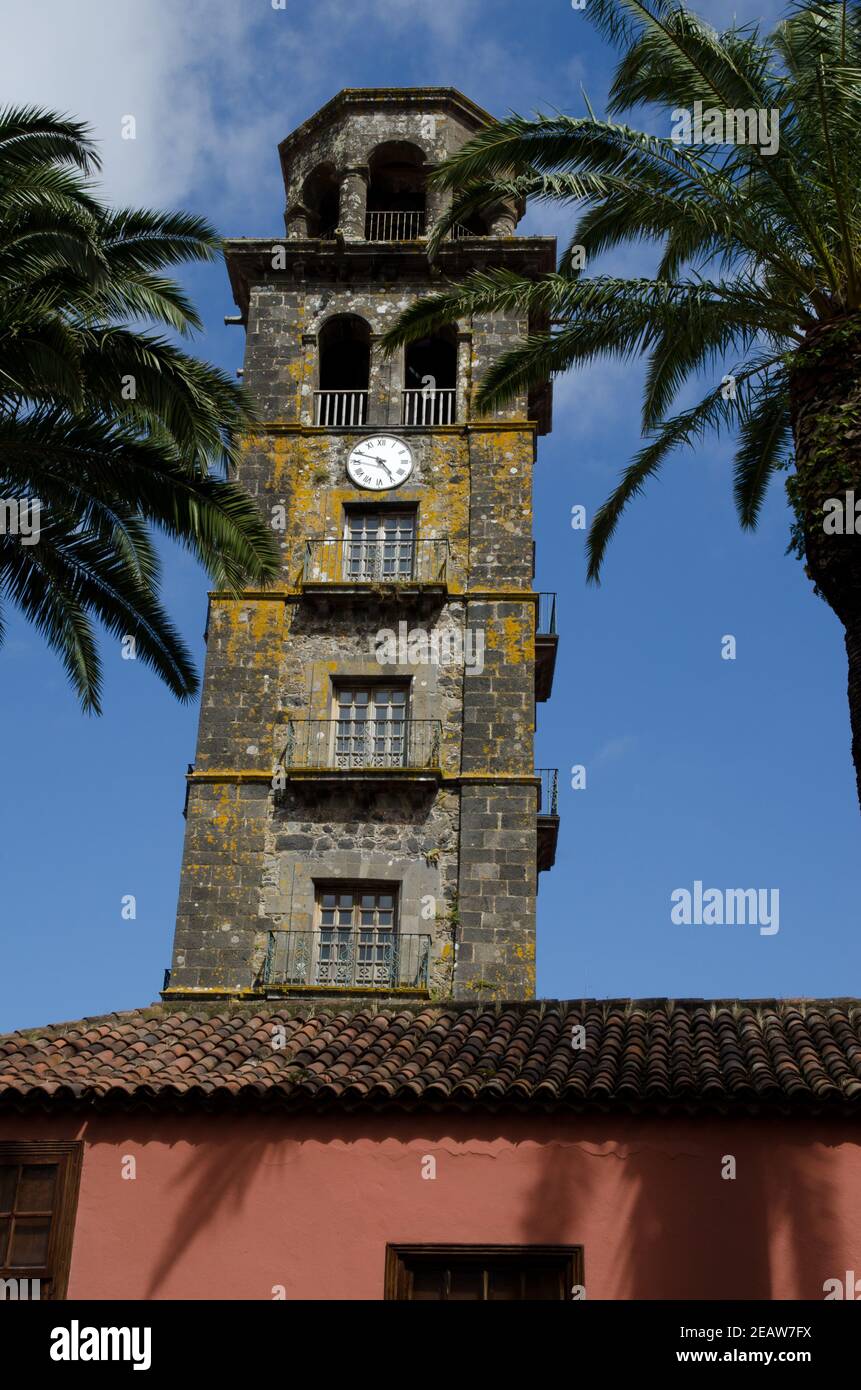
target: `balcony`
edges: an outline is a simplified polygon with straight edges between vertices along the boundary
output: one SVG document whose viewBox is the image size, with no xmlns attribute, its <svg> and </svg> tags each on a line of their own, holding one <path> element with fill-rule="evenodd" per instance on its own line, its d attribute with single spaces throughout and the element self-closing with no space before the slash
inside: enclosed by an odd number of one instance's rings
<svg viewBox="0 0 861 1390">
<path fill-rule="evenodd" d="M 302 578 L 302 589 L 308 593 L 343 593 L 370 592 L 390 587 L 401 596 L 408 590 L 446 592 L 450 546 L 447 538 L 396 537 L 373 540 L 362 537 L 358 539 L 306 539 Z"/>
<path fill-rule="evenodd" d="M 558 644 L 556 620 L 556 593 L 538 593 L 538 606 L 536 622 L 535 657 L 535 701 L 545 701 L 549 699 L 552 689 Z"/>
<path fill-rule="evenodd" d="M 417 210 L 407 211 L 370 211 L 366 213 L 365 238 L 369 241 L 390 241 L 415 240 L 425 235 L 426 215 L 424 211 Z"/>
<path fill-rule="evenodd" d="M 366 212 L 365 237 L 367 241 L 386 241 L 415 240 L 423 237 L 428 233 L 426 212 L 419 210 L 409 211 L 370 211 Z M 454 223 L 447 234 L 446 240 L 457 241 L 487 234 L 477 232 L 459 223 Z M 330 238 L 334 236 L 334 228 L 316 233 L 319 238 Z"/>
<path fill-rule="evenodd" d="M 315 402 L 314 420 L 317 427 L 326 428 L 339 428 L 362 427 L 366 424 L 369 394 L 367 390 L 316 390 L 314 394 Z"/>
<path fill-rule="evenodd" d="M 373 928 L 352 930 L 326 928 L 314 932 L 270 931 L 262 979 L 263 986 L 284 991 L 310 989 L 333 992 L 358 991 L 407 991 L 426 993 L 428 989 L 431 936 L 410 933 L 398 934 Z"/>
<path fill-rule="evenodd" d="M 439 720 L 372 719 L 292 719 L 288 721 L 287 743 L 278 766 L 287 781 L 361 781 L 405 783 L 437 783 L 441 777 L 441 724 Z"/>
<path fill-rule="evenodd" d="M 456 419 L 456 388 L 426 388 L 402 390 L 402 425 L 407 426 L 421 426 L 452 425 Z"/>
<path fill-rule="evenodd" d="M 537 867 L 539 872 L 551 869 L 555 861 L 559 826 L 558 803 L 558 769 L 538 768 L 536 774 L 540 780 L 538 791 L 537 820 Z"/>
</svg>

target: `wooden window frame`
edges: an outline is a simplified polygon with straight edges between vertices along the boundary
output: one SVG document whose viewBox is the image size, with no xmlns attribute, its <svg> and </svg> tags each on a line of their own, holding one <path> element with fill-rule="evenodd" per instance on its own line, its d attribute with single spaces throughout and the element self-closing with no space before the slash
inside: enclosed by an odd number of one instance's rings
<svg viewBox="0 0 861 1390">
<path fill-rule="evenodd" d="M 373 566 L 372 573 L 362 573 L 358 582 L 384 583 L 391 582 L 409 582 L 415 578 L 419 561 L 419 521 L 417 505 L 389 502 L 379 506 L 368 503 L 345 505 L 343 513 L 343 564 L 345 580 L 354 581 L 354 577 L 348 571 L 353 558 L 351 547 L 357 546 L 362 556 L 369 554 L 374 546 L 375 565 L 379 563 L 379 574 Z M 400 569 L 401 555 L 399 550 L 396 568 L 389 574 L 382 573 L 385 559 L 382 549 L 387 544 L 401 547 L 409 546 L 409 574 L 403 574 Z M 385 516 L 410 519 L 412 533 L 406 538 L 386 534 L 383 520 Z M 355 518 L 362 518 L 363 528 L 361 535 L 351 532 L 351 524 Z M 376 521 L 376 534 L 365 532 L 364 525 L 369 518 Z"/>
<path fill-rule="evenodd" d="M 394 898 L 392 931 L 398 934 L 400 919 L 400 882 L 389 882 L 381 880 L 333 879 L 327 878 L 313 881 L 314 891 L 314 931 L 318 932 L 322 929 L 320 898 L 326 894 L 340 894 L 351 893 L 357 899 L 362 893 L 389 894 Z M 351 927 L 351 931 L 357 932 L 362 929 L 358 924 Z M 353 912 L 357 911 L 357 904 L 354 904 Z"/>
<path fill-rule="evenodd" d="M 332 678 L 331 691 L 331 733 L 330 758 L 333 766 L 345 766 L 338 763 L 338 742 L 342 737 L 350 741 L 345 755 L 350 759 L 347 768 L 352 768 L 358 740 L 356 729 L 360 721 L 342 719 L 341 692 L 367 692 L 370 704 L 374 700 L 375 717 L 366 721 L 368 728 L 383 726 L 387 732 L 382 736 L 386 746 L 382 756 L 395 758 L 388 743 L 397 737 L 394 731 L 396 724 L 401 726 L 401 758 L 406 759 L 409 749 L 412 697 L 412 678 L 361 675 L 353 678 L 341 675 Z M 376 718 L 376 691 L 398 691 L 404 694 L 403 719 L 399 721 Z M 406 765 L 404 761 L 387 761 L 374 765 L 384 767 L 398 767 Z M 339 730 L 345 725 L 350 725 L 350 732 L 342 735 Z M 372 755 L 376 757 L 376 751 L 372 748 Z"/>
<path fill-rule="evenodd" d="M 58 1170 L 52 1211 L 46 1264 L 42 1266 L 0 1266 L 0 1279 L 39 1279 L 43 1286 L 51 1284 L 50 1301 L 63 1301 L 66 1297 L 69 1277 L 83 1156 L 83 1142 L 79 1140 L 0 1141 L 0 1163 L 31 1166 L 56 1165 Z"/>
<path fill-rule="evenodd" d="M 356 949 L 352 962 L 356 976 L 368 960 L 362 961 L 360 953 L 362 949 L 378 950 L 382 943 L 377 933 L 390 933 L 392 951 L 390 964 L 394 966 L 396 949 L 400 934 L 401 884 L 382 881 L 332 880 L 314 880 L 314 924 L 312 941 L 313 977 L 316 983 L 320 983 L 321 957 L 323 946 L 333 947 L 338 941 L 338 926 L 325 927 L 322 922 L 322 898 L 327 894 L 352 894 L 354 901 L 352 911 L 353 921 L 348 930 L 351 944 Z M 362 927 L 359 920 L 362 910 L 359 900 L 364 893 L 378 895 L 389 894 L 393 900 L 391 927 Z M 361 932 L 374 933 L 369 941 L 361 942 Z M 335 935 L 324 944 L 323 932 L 331 932 Z M 375 984 L 377 959 L 373 956 L 372 962 Z M 329 957 L 324 964 L 335 964 L 334 958 Z M 380 982 L 379 987 L 385 989 L 392 985 Z"/>
<path fill-rule="evenodd" d="M 349 501 L 343 504 L 342 511 L 344 539 L 349 539 L 349 519 L 356 514 L 372 515 L 393 514 L 411 514 L 415 523 L 413 540 L 418 538 L 420 510 L 420 502 L 407 499 L 402 501 L 390 498 L 386 500 Z"/>
<path fill-rule="evenodd" d="M 567 1263 L 563 1266 L 565 1285 L 570 1300 L 572 1288 L 585 1285 L 584 1266 L 584 1247 L 580 1245 L 505 1245 L 389 1244 L 386 1248 L 384 1295 L 385 1300 L 410 1301 L 410 1272 L 405 1262 L 411 1258 L 428 1257 L 432 1259 L 473 1260 L 477 1263 L 484 1261 L 491 1263 L 508 1257 L 528 1259 L 555 1258 Z"/>
<path fill-rule="evenodd" d="M 395 677 L 375 674 L 363 674 L 352 677 L 340 674 L 331 678 L 331 718 L 338 720 L 340 709 L 340 693 L 344 690 L 366 690 L 370 692 L 381 689 L 403 690 L 406 696 L 405 703 L 405 720 L 410 716 L 413 677 L 397 675 Z"/>
</svg>

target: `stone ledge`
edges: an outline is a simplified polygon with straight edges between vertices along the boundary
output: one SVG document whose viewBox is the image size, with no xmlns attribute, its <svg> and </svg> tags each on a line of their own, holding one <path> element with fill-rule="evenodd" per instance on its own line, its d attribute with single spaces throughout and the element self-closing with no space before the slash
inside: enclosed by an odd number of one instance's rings
<svg viewBox="0 0 861 1390">
<path fill-rule="evenodd" d="M 282 998 L 301 999 L 331 998 L 360 999 L 376 998 L 381 1000 L 398 999 L 424 1001 L 432 998 L 428 988 L 399 988 L 385 989 L 374 986 L 358 986 L 352 987 L 266 984 L 262 986 L 236 988 L 191 986 L 165 989 L 160 996 L 165 1004 L 203 1000 L 247 1001 L 260 1000 L 277 1000 Z"/>
</svg>

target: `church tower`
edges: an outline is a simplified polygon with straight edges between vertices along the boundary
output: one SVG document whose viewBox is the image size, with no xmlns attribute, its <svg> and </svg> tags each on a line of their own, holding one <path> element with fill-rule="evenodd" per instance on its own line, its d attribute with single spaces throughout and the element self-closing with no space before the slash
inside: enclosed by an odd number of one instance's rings
<svg viewBox="0 0 861 1390">
<path fill-rule="evenodd" d="M 283 141 L 280 152 L 286 195 L 284 236 L 229 240 L 225 256 L 246 342 L 244 379 L 257 405 L 260 426 L 245 446 L 239 475 L 277 533 L 284 559 L 280 579 L 270 590 L 210 594 L 205 673 L 196 758 L 188 774 L 185 844 L 173 962 L 163 998 L 385 995 L 394 998 L 521 999 L 534 996 L 537 872 L 553 865 L 558 829 L 556 771 L 533 768 L 535 705 L 550 696 L 556 650 L 555 596 L 535 591 L 531 477 L 538 435 L 550 429 L 549 384 L 484 417 L 474 408 L 475 387 L 494 358 L 536 326 L 509 314 L 472 318 L 385 358 L 379 342 L 405 306 L 478 268 L 499 267 L 536 277 L 555 266 L 555 239 L 515 235 L 521 207 L 496 205 L 452 232 L 431 265 L 426 239 L 448 196 L 425 182 L 430 171 L 491 120 L 488 114 L 452 88 L 346 89 Z"/>
</svg>

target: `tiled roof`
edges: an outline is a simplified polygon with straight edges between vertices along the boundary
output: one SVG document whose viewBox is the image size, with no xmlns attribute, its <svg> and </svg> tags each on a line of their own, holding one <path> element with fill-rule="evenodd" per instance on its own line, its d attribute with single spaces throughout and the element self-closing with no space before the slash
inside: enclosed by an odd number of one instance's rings
<svg viewBox="0 0 861 1390">
<path fill-rule="evenodd" d="M 358 1108 L 369 1107 L 554 1110 L 861 1110 L 861 1001 L 586 1000 L 484 1005 L 455 1003 L 423 1006 L 270 1004 L 150 1008 L 0 1036 L 0 1106 L 131 1106 L 222 1109 L 229 1106 Z"/>
</svg>

